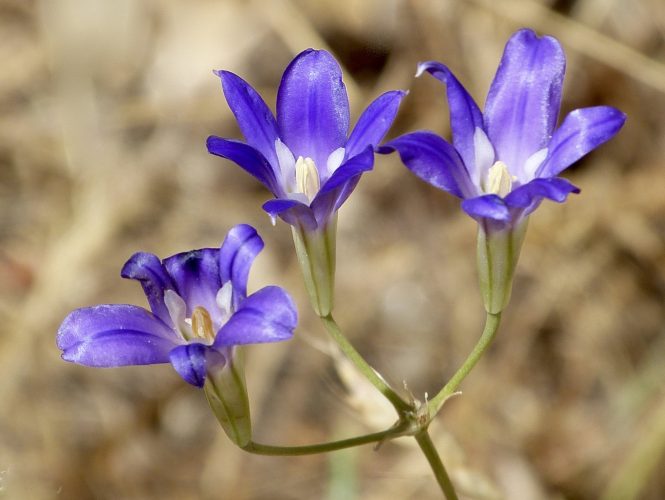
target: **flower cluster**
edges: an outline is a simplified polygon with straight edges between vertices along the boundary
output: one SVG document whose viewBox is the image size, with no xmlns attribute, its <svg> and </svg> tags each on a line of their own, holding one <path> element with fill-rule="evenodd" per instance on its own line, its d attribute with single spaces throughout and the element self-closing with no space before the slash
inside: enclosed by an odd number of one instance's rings
<svg viewBox="0 0 665 500">
<path fill-rule="evenodd" d="M 275 197 L 262 206 L 275 223 L 278 216 L 292 227 L 295 248 L 313 308 L 346 356 L 393 405 L 399 414 L 398 424 L 383 433 L 342 443 L 366 443 L 411 432 L 423 448 L 429 420 L 477 361 L 498 327 L 501 313 L 509 301 L 513 277 L 529 216 L 545 198 L 561 203 L 580 190 L 558 174 L 616 134 L 625 122 L 624 114 L 608 105 L 572 110 L 557 128 L 565 66 L 565 56 L 558 40 L 526 29 L 516 32 L 507 43 L 483 111 L 446 65 L 432 61 L 418 65 L 417 76 L 428 73 L 445 84 L 452 128 L 452 144 L 430 131 L 412 132 L 380 145 L 392 124 L 406 92 L 398 90 L 383 93 L 364 110 L 350 133 L 349 103 L 339 64 L 327 51 L 308 49 L 297 55 L 284 71 L 277 95 L 276 115 L 247 81 L 228 71 L 217 71 L 227 101 L 246 142 L 212 136 L 207 139 L 208 152 L 235 162 L 265 185 Z M 453 379 L 425 406 L 404 400 L 348 343 L 332 318 L 334 291 L 337 212 L 356 187 L 362 174 L 373 168 L 375 151 L 384 154 L 396 151 L 407 168 L 428 183 L 461 199 L 461 208 L 478 222 L 477 256 L 480 284 L 488 321 L 480 343 Z M 135 253 L 123 267 L 121 276 L 141 282 L 151 310 L 127 304 L 100 305 L 76 310 L 66 317 L 56 336 L 64 360 L 95 367 L 169 363 L 186 382 L 203 390 L 223 429 L 236 444 L 250 451 L 262 450 L 269 454 L 296 454 L 253 442 L 241 345 L 291 339 L 297 323 L 296 308 L 288 293 L 271 285 L 247 295 L 247 281 L 251 266 L 264 244 L 254 228 L 241 224 L 231 229 L 219 249 L 207 248 L 181 253 L 162 260 L 150 253 Z M 342 448 L 332 443 L 326 450 Z M 317 448 L 304 446 L 298 452 Z"/>
</svg>

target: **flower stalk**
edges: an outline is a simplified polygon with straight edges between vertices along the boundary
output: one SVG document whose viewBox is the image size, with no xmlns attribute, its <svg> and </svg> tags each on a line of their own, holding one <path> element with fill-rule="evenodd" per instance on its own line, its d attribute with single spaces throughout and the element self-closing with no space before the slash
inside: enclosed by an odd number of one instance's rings
<svg viewBox="0 0 665 500">
<path fill-rule="evenodd" d="M 431 467 L 442 492 L 447 500 L 458 500 L 458 496 L 442 461 L 427 430 L 426 428 L 414 436 L 416 440 Z"/>
<path fill-rule="evenodd" d="M 463 380 L 475 366 L 487 349 L 496 335 L 500 324 L 501 317 L 501 313 L 495 314 L 487 313 L 485 326 L 481 336 L 471 352 L 460 367 L 451 378 L 434 398 L 430 400 L 428 404 L 429 412 L 432 417 L 438 413 L 446 400 L 453 395 Z"/>
<path fill-rule="evenodd" d="M 393 406 L 401 417 L 404 413 L 411 413 L 413 409 L 411 405 L 402 398 L 386 381 L 357 351 L 344 335 L 331 314 L 329 314 L 320 318 L 332 338 L 347 357 L 365 377 Z"/>
<path fill-rule="evenodd" d="M 274 456 L 298 456 L 323 453 L 335 451 L 377 442 L 377 447 L 386 441 L 399 437 L 404 436 L 409 426 L 408 422 L 404 420 L 399 420 L 396 424 L 383 431 L 341 440 L 310 445 L 298 446 L 279 446 L 262 444 L 252 441 L 241 447 L 245 451 L 255 454 Z"/>
</svg>

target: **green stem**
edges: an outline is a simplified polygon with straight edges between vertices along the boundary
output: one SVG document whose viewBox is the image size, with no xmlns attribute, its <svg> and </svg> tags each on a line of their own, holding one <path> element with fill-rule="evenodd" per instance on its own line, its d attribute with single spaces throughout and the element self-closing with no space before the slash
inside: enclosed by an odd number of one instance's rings
<svg viewBox="0 0 665 500">
<path fill-rule="evenodd" d="M 386 440 L 402 435 L 406 426 L 402 421 L 389 429 L 379 432 L 356 437 L 337 441 L 301 446 L 290 447 L 267 445 L 258 443 L 251 441 L 246 445 L 241 448 L 247 452 L 264 455 L 281 456 L 294 456 L 315 454 L 329 452 L 353 447 L 371 443 L 380 443 Z"/>
<path fill-rule="evenodd" d="M 402 399 L 397 393 L 364 359 L 342 333 L 339 327 L 333 318 L 330 312 L 327 316 L 321 316 L 322 322 L 333 339 L 346 356 L 375 388 L 381 392 L 390 402 L 401 416 L 405 412 L 413 411 L 411 405 Z"/>
<path fill-rule="evenodd" d="M 414 436 L 417 442 L 428 461 L 436 478 L 439 485 L 447 500 L 458 500 L 458 496 L 439 455 L 426 428 Z"/>
<path fill-rule="evenodd" d="M 486 321 L 483 333 L 472 351 L 461 366 L 448 382 L 441 390 L 428 404 L 430 415 L 436 415 L 447 398 L 453 394 L 464 379 L 477 363 L 492 341 L 495 336 L 499 326 L 501 317 L 501 313 L 494 314 L 487 313 Z"/>
</svg>

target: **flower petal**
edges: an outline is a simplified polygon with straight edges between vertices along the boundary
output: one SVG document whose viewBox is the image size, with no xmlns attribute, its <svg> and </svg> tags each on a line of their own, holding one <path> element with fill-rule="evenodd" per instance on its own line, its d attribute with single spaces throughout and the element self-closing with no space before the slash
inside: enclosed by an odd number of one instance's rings
<svg viewBox="0 0 665 500">
<path fill-rule="evenodd" d="M 562 204 L 570 193 L 579 193 L 580 189 L 575 186 L 564 178 L 551 177 L 553 178 L 539 178 L 516 188 L 505 197 L 505 203 L 510 207 L 524 209 L 524 215 L 528 215 L 538 207 L 543 198 L 546 198 Z"/>
<path fill-rule="evenodd" d="M 547 145 L 556 124 L 560 107 L 562 86 L 565 69 L 565 56 L 558 40 L 548 36 L 540 38 L 532 31 L 524 29 L 514 34 L 508 42 L 495 77 L 489 91 L 484 113 L 488 135 L 495 148 L 498 159 L 506 163 L 511 172 L 521 178 L 519 174 L 527 158 Z"/>
<path fill-rule="evenodd" d="M 379 153 L 388 153 L 394 150 L 398 151 L 402 161 L 413 173 L 429 184 L 461 198 L 466 198 L 475 194 L 475 190 L 471 184 L 468 174 L 457 151 L 446 141 L 432 132 L 424 131 L 419 131 L 398 137 L 377 149 Z"/>
<path fill-rule="evenodd" d="M 297 310 L 290 296 L 282 288 L 274 286 L 268 286 L 254 293 L 241 303 L 237 311 L 218 332 L 213 347 L 218 348 L 227 346 L 282 341 L 291 338 L 297 323 Z"/>
<path fill-rule="evenodd" d="M 124 278 L 138 280 L 142 286 L 153 313 L 168 325 L 173 325 L 170 316 L 164 302 L 164 294 L 165 290 L 175 288 L 172 280 L 158 257 L 151 253 L 137 252 L 126 262 L 121 271 L 121 276 Z"/>
<path fill-rule="evenodd" d="M 374 156 L 372 146 L 368 146 L 364 151 L 348 160 L 335 170 L 333 174 L 321 188 L 311 203 L 312 210 L 319 226 L 324 226 L 330 218 L 341 206 L 346 200 L 355 188 L 361 176 L 364 172 L 369 171 L 373 168 Z"/>
<path fill-rule="evenodd" d="M 434 61 L 428 61 L 418 65 L 416 76 L 420 76 L 425 70 L 445 84 L 447 89 L 447 98 L 450 111 L 450 118 L 453 136 L 453 145 L 463 159 L 465 165 L 470 169 L 476 164 L 476 159 L 474 135 L 477 128 L 484 131 L 483 116 L 478 106 L 470 95 L 447 66 Z"/>
<path fill-rule="evenodd" d="M 296 157 L 300 156 L 312 158 L 316 165 L 324 165 L 329 155 L 336 149 L 344 146 L 349 126 L 349 105 L 340 67 L 331 54 L 322 50 L 308 49 L 299 54 L 285 70 L 277 95 L 277 118 L 280 135 Z"/>
<path fill-rule="evenodd" d="M 184 300 L 187 307 L 186 317 L 191 317 L 193 310 L 199 306 L 206 309 L 215 323 L 220 324 L 222 320 L 216 300 L 217 293 L 222 286 L 219 267 L 220 249 L 206 248 L 177 254 L 164 260 L 163 264 L 175 282 L 177 294 Z"/>
<path fill-rule="evenodd" d="M 283 194 L 283 190 L 276 178 L 274 170 L 265 158 L 258 150 L 251 146 L 236 140 L 226 139 L 215 136 L 209 136 L 206 142 L 208 151 L 212 154 L 231 160 L 252 175 L 268 188 L 275 196 L 279 196 Z"/>
<path fill-rule="evenodd" d="M 154 315 L 142 308 L 131 305 L 99 305 L 94 307 L 78 309 L 72 312 L 67 316 L 58 330 L 56 340 L 58 348 L 63 351 L 62 356 L 64 360 L 88 366 L 99 367 L 109 367 L 163 363 L 169 361 L 169 351 L 182 342 L 172 329 Z"/>
<path fill-rule="evenodd" d="M 480 222 L 484 219 L 488 219 L 499 222 L 504 223 L 510 222 L 511 218 L 510 211 L 503 199 L 497 195 L 493 194 L 490 194 L 464 200 L 461 206 L 466 213 L 475 219 Z"/>
<path fill-rule="evenodd" d="M 297 200 L 282 198 L 279 199 L 271 200 L 265 203 L 262 208 L 273 218 L 280 217 L 287 223 L 293 226 L 301 225 L 308 230 L 315 230 L 318 226 L 314 213 L 309 206 Z"/>
<path fill-rule="evenodd" d="M 169 359 L 173 367 L 184 380 L 190 384 L 200 388 L 204 386 L 206 375 L 212 364 L 224 364 L 226 360 L 222 354 L 206 345 L 199 343 L 193 343 L 179 346 L 172 350 L 169 355 Z"/>
<path fill-rule="evenodd" d="M 365 109 L 351 133 L 345 147 L 347 159 L 360 153 L 370 145 L 376 147 L 381 142 L 391 126 L 398 111 L 401 101 L 407 92 L 397 90 L 387 92 L 383 94 L 376 99 Z"/>
<path fill-rule="evenodd" d="M 594 149 L 610 139 L 620 130 L 624 123 L 626 118 L 625 114 L 614 108 L 607 106 L 600 106 L 578 109 L 570 113 L 564 120 L 559 128 L 555 131 L 549 144 L 547 157 L 538 170 L 538 177 L 551 177 L 555 176 Z"/>
<path fill-rule="evenodd" d="M 222 245 L 219 253 L 220 263 L 220 275 L 222 283 L 231 281 L 234 291 L 234 301 L 237 302 L 246 297 L 247 289 L 247 281 L 251 266 L 254 260 L 264 247 L 264 242 L 252 226 L 245 224 L 239 224 L 232 228 L 228 233 Z"/>
<path fill-rule="evenodd" d="M 278 139 L 277 124 L 271 111 L 258 93 L 242 78 L 229 71 L 215 71 L 221 80 L 225 98 L 238 123 L 240 129 L 248 144 L 258 150 L 273 167 L 278 165 L 274 142 Z"/>
</svg>

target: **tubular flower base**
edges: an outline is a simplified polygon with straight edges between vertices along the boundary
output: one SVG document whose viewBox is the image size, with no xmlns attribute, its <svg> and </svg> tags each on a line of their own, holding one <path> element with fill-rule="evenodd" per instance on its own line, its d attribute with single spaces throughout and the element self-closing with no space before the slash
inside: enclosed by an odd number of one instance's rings
<svg viewBox="0 0 665 500">
<path fill-rule="evenodd" d="M 578 109 L 570 113 L 557 128 L 565 66 L 565 56 L 558 40 L 548 36 L 540 38 L 532 30 L 523 29 L 514 34 L 508 42 L 489 92 L 483 114 L 469 94 L 445 65 L 432 61 L 419 64 L 417 75 L 427 72 L 446 85 L 453 135 L 453 145 L 429 131 L 414 132 L 397 138 L 379 149 L 380 153 L 398 152 L 405 165 L 421 179 L 462 199 L 462 209 L 480 223 L 479 260 L 481 264 L 481 286 L 493 288 L 483 290 L 486 310 L 491 313 L 499 313 L 508 302 L 512 277 L 527 218 L 545 198 L 561 203 L 572 193 L 578 193 L 579 189 L 558 175 L 565 169 L 616 134 L 625 122 L 625 115 L 612 107 L 602 106 Z"/>
<path fill-rule="evenodd" d="M 500 227 L 498 228 L 491 223 L 481 222 L 478 227 L 477 246 L 477 260 L 480 288 L 486 311 L 492 314 L 498 314 L 506 307 L 510 299 L 514 274 L 529 220 L 525 218 L 509 230 Z"/>
<path fill-rule="evenodd" d="M 92 367 L 111 367 L 165 363 L 169 362 L 185 381 L 206 391 L 211 405 L 229 437 L 242 446 L 251 439 L 251 425 L 241 357 L 237 347 L 246 344 L 282 341 L 290 338 L 297 323 L 297 314 L 292 299 L 279 287 L 269 286 L 247 297 L 247 279 L 252 262 L 263 247 L 263 242 L 251 225 L 237 225 L 229 232 L 220 249 L 207 248 L 178 254 L 161 261 L 153 254 L 137 253 L 128 260 L 121 273 L 123 277 L 138 280 L 143 286 L 151 311 L 136 306 L 123 304 L 101 305 L 75 310 L 66 317 L 57 334 L 57 344 L 64 360 Z"/>
<path fill-rule="evenodd" d="M 312 306 L 318 316 L 322 317 L 326 316 L 332 312 L 334 303 L 334 288 L 336 257 L 336 216 L 325 227 L 312 231 L 308 231 L 298 226 L 292 226 L 293 239 L 298 259 Z"/>
</svg>

